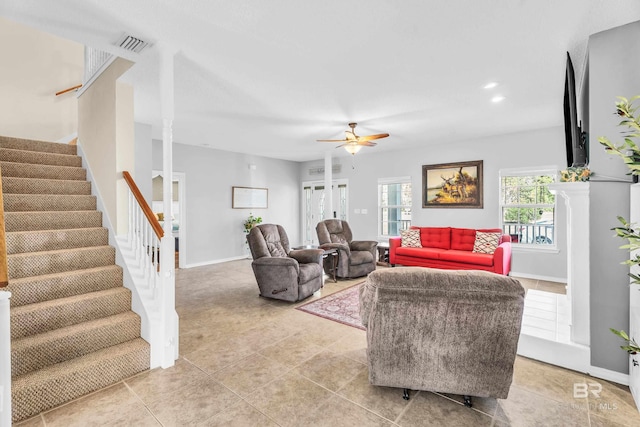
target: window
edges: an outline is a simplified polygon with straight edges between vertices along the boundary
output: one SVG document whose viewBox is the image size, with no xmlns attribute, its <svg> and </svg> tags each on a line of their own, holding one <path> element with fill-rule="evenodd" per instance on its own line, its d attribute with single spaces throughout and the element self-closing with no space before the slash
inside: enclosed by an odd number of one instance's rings
<svg viewBox="0 0 640 427">
<path fill-rule="evenodd" d="M 393 178 L 379 179 L 378 184 L 378 218 L 379 228 L 378 233 L 381 238 L 400 235 L 400 230 L 408 229 L 411 224 L 411 214 L 412 202 L 411 181 L 410 177 L 403 177 L 399 178 Z"/>
<path fill-rule="evenodd" d="M 512 242 L 522 245 L 532 245 L 540 247 L 546 246 L 548 247 L 555 246 L 555 196 L 549 190 L 548 185 L 556 181 L 556 169 L 545 168 L 537 170 L 500 170 L 500 200 L 501 226 L 505 234 L 511 234 Z"/>
</svg>

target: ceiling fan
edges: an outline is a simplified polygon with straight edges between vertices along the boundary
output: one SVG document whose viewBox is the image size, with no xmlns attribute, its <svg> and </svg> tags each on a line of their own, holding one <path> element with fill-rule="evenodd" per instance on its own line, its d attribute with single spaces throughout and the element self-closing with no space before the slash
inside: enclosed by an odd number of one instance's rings
<svg viewBox="0 0 640 427">
<path fill-rule="evenodd" d="M 388 137 L 388 133 L 379 134 L 364 136 L 359 136 L 355 134 L 355 128 L 358 123 L 353 122 L 349 124 L 350 130 L 345 131 L 346 139 L 342 140 L 316 140 L 319 142 L 343 142 L 335 148 L 344 147 L 346 151 L 353 155 L 354 155 L 364 146 L 372 147 L 378 144 L 370 141 Z"/>
</svg>

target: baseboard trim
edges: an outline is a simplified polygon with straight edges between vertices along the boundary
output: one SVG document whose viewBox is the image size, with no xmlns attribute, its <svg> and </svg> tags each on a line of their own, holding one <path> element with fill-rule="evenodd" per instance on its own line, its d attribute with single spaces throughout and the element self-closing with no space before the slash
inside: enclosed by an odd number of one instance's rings
<svg viewBox="0 0 640 427">
<path fill-rule="evenodd" d="M 547 363 L 584 373 L 588 373 L 591 367 L 590 362 L 590 348 L 586 346 L 572 343 L 563 343 L 552 341 L 529 335 L 521 334 L 519 340 L 517 352 L 518 355 L 541 361 Z"/>
<path fill-rule="evenodd" d="M 222 263 L 232 261 L 247 259 L 248 258 L 247 254 L 242 256 L 233 257 L 229 258 L 221 259 L 206 261 L 198 263 L 191 263 L 187 264 L 183 267 L 180 267 L 186 269 L 204 266 Z"/>
<path fill-rule="evenodd" d="M 529 279 L 537 280 L 541 280 L 559 283 L 567 283 L 567 278 L 561 278 L 548 276 L 544 276 L 532 274 L 516 272 L 512 270 L 509 274 L 510 277 L 519 277 Z"/>
<path fill-rule="evenodd" d="M 624 385 L 629 386 L 629 375 L 599 367 L 591 366 L 589 372 L 588 372 L 591 376 Z"/>
</svg>

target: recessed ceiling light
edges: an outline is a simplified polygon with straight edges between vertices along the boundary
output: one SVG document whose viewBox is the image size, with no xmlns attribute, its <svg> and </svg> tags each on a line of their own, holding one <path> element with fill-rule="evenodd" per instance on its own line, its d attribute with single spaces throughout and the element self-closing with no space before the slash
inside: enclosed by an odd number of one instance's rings
<svg viewBox="0 0 640 427">
<path fill-rule="evenodd" d="M 495 103 L 498 103 L 504 100 L 505 98 L 505 97 L 501 95 L 497 95 L 492 98 L 491 101 Z"/>
<path fill-rule="evenodd" d="M 494 88 L 498 86 L 498 83 L 496 82 L 489 82 L 482 88 L 486 89 L 490 89 Z"/>
</svg>

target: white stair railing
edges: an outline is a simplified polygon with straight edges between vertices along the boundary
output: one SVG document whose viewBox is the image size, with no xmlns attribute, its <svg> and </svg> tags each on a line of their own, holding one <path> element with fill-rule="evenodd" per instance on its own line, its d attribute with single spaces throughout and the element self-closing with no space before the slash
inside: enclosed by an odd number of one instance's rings
<svg viewBox="0 0 640 427">
<path fill-rule="evenodd" d="M 128 172 L 124 171 L 123 176 L 128 185 L 129 192 L 128 215 L 128 233 L 118 238 L 120 246 L 124 249 L 123 256 L 148 317 L 148 325 L 143 325 L 143 332 L 151 347 L 151 368 L 161 366 L 165 368 L 173 365 L 177 355 L 177 315 L 175 309 L 175 238 L 171 235 L 167 236 Z"/>
<path fill-rule="evenodd" d="M 103 68 L 115 57 L 111 54 L 85 45 L 84 52 L 84 67 L 83 84 L 85 85 L 97 75 L 101 73 Z"/>
<path fill-rule="evenodd" d="M 7 291 L 0 291 L 0 427 L 10 427 L 12 422 L 11 399 L 11 379 L 10 322 L 10 313 L 9 300 L 12 294 Z"/>
</svg>

